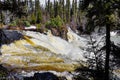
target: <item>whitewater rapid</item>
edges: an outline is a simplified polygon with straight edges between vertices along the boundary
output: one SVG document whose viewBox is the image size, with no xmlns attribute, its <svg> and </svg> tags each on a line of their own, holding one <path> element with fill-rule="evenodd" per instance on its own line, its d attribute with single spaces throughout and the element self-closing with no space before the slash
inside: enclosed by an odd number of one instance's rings
<svg viewBox="0 0 120 80">
<path fill-rule="evenodd" d="M 0 64 L 3 64 L 6 68 L 11 69 L 17 71 L 21 71 L 19 76 L 32 76 L 37 72 L 45 72 L 49 71 L 59 76 L 68 76 L 72 75 L 67 72 L 69 71 L 73 71 L 77 68 L 81 67 L 86 66 L 87 59 L 85 54 L 87 53 L 87 56 L 92 59 L 95 58 L 93 52 L 86 51 L 88 47 L 90 51 L 92 48 L 92 47 L 90 43 L 90 39 L 84 38 L 80 36 L 75 33 L 69 28 L 68 29 L 68 34 L 67 32 L 68 41 L 61 39 L 63 38 L 57 37 L 52 35 L 50 31 L 47 32 L 47 35 L 38 32 L 30 31 L 24 31 L 20 32 L 24 35 L 24 39 L 18 40 L 8 45 L 2 45 L 1 50 L 2 55 L 0 57 Z M 98 48 L 100 48 L 104 46 L 105 39 L 105 35 L 99 35 L 97 33 L 95 37 L 93 37 L 94 41 L 94 45 L 92 46 L 96 46 Z M 119 45 L 120 41 L 120 36 L 116 36 L 116 33 L 112 32 L 111 35 L 111 40 L 116 44 L 114 45 Z M 57 73 L 60 72 L 59 74 Z M 64 74 L 66 75 L 63 75 Z"/>
<path fill-rule="evenodd" d="M 32 37 L 31 40 L 36 44 L 34 45 L 42 46 L 57 54 L 63 55 L 71 59 L 71 60 L 75 60 L 80 61 L 81 60 L 82 61 L 86 61 L 86 58 L 84 58 L 84 51 L 75 45 L 75 43 L 73 43 L 73 44 L 68 42 L 64 40 L 59 37 L 56 37 L 51 34 L 46 35 L 36 32 L 26 31 L 28 32 L 24 32 L 26 36 Z M 84 47 L 84 45 L 82 44 L 78 44 L 82 46 L 80 47 Z M 82 39 L 81 42 L 80 40 L 78 40 L 82 43 Z M 76 39 L 76 36 L 72 35 L 75 37 Z M 78 39 L 79 37 L 77 35 Z"/>
<path fill-rule="evenodd" d="M 67 36 L 68 36 L 69 41 L 63 40 L 62 38 L 58 37 L 52 35 L 50 31 L 47 32 L 47 35 L 38 32 L 30 31 L 24 31 L 20 32 L 24 35 L 24 39 L 19 40 L 15 41 L 12 43 L 8 45 L 2 45 L 1 50 L 2 55 L 0 57 L 0 63 L 4 65 L 5 67 L 10 69 L 11 70 L 20 71 L 21 69 L 27 71 L 25 70 L 34 71 L 50 71 L 48 70 L 61 72 L 66 71 L 74 71 L 76 68 L 86 66 L 87 59 L 84 56 L 85 51 L 84 48 L 86 48 L 88 42 L 89 41 L 85 39 L 81 37 L 80 37 L 71 30 L 69 29 Z M 71 36 L 73 37 L 70 37 Z"/>
</svg>

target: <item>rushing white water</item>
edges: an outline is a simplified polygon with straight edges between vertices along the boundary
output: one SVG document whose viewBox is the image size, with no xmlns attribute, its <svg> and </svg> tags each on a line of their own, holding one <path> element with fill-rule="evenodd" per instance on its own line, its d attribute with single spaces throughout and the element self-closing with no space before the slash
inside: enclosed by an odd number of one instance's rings
<svg viewBox="0 0 120 80">
<path fill-rule="evenodd" d="M 17 68 L 18 72 L 21 68 L 26 71 L 26 70 L 33 71 L 47 71 L 49 70 L 61 72 L 66 71 L 74 71 L 76 68 L 81 67 L 84 65 L 86 65 L 86 63 L 85 63 L 87 59 L 84 56 L 84 48 L 86 48 L 87 40 L 81 37 L 80 37 L 73 32 L 73 31 L 69 29 L 68 37 L 69 36 L 74 36 L 72 37 L 73 38 L 69 37 L 69 41 L 71 40 L 71 42 L 69 42 L 64 40 L 59 37 L 54 36 L 49 32 L 48 31 L 47 35 L 39 33 L 40 32 L 26 31 L 23 32 L 25 36 L 24 35 L 25 41 L 24 39 L 20 40 L 14 42 L 9 45 L 3 45 L 1 48 L 2 55 L 0 57 L 0 63 L 4 65 L 4 66 L 9 68 L 10 69 L 16 70 Z M 83 44 L 84 42 L 85 44 L 85 45 Z M 77 44 L 79 45 L 74 45 Z"/>
<path fill-rule="evenodd" d="M 67 42 L 59 37 L 57 37 L 52 35 L 51 32 L 48 32 L 47 35 L 36 32 L 30 31 L 25 31 L 23 32 L 25 36 L 24 37 L 25 39 L 20 40 L 10 44 L 11 45 L 3 45 L 1 48 L 2 55 L 0 57 L 0 63 L 5 65 L 5 66 L 9 68 L 16 69 L 22 68 L 22 69 L 32 71 L 30 72 L 29 73 L 26 71 L 27 72 L 22 71 L 20 75 L 25 76 L 33 76 L 33 75 L 35 72 L 36 71 L 41 72 L 44 71 L 50 71 L 55 74 L 59 76 L 65 76 L 69 78 L 69 77 L 73 75 L 63 71 L 72 71 L 81 66 L 80 64 L 85 65 L 86 60 L 87 60 L 84 56 L 86 52 L 89 53 L 84 49 L 88 48 L 88 47 L 90 40 L 87 39 L 79 36 L 75 33 L 69 28 L 68 29 L 68 34 L 67 32 L 68 40 Z M 101 48 L 104 44 L 105 39 L 105 35 L 101 35 L 103 36 L 95 36 L 97 37 L 93 39 L 97 42 L 95 42 L 94 46 L 98 46 L 96 47 Z M 116 36 L 116 34 L 112 33 L 111 40 L 115 42 L 115 44 L 119 44 L 120 42 L 120 36 Z M 61 72 L 63 73 L 58 73 L 55 71 Z M 93 54 L 91 54 L 91 56 L 95 55 Z M 88 57 L 90 58 L 90 56 Z M 34 72 L 33 70 L 35 70 Z M 92 58 L 94 57 L 91 57 Z"/>
<path fill-rule="evenodd" d="M 116 30 L 116 32 L 112 31 L 111 34 L 111 41 L 115 43 L 113 44 L 120 46 L 120 36 L 118 32 L 118 35 Z"/>
<path fill-rule="evenodd" d="M 68 29 L 68 33 L 67 34 L 68 38 L 68 42 L 73 45 L 82 49 L 84 49 L 88 47 L 87 45 L 88 45 L 89 40 L 88 40 L 84 38 L 79 36 L 75 33 L 69 28 Z"/>
<path fill-rule="evenodd" d="M 65 55 L 66 56 L 73 60 L 77 60 L 86 61 L 86 59 L 84 57 L 84 51 L 76 46 L 72 44 L 71 44 L 64 40 L 59 37 L 57 37 L 50 35 L 45 35 L 40 33 L 28 31 L 24 33 L 26 34 L 25 35 L 32 37 L 31 41 L 32 40 L 35 44 L 35 45 L 39 45 L 44 47 L 57 54 Z M 85 45 L 80 45 L 83 46 Z M 76 36 L 75 37 L 76 39 Z"/>
<path fill-rule="evenodd" d="M 31 25 L 30 27 L 25 27 L 25 29 L 36 29 L 36 26 Z"/>
</svg>

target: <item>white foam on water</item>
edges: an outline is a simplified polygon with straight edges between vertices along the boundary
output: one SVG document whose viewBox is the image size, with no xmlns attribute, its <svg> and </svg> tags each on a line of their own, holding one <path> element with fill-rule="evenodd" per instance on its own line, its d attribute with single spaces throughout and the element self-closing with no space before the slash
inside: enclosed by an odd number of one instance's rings
<svg viewBox="0 0 120 80">
<path fill-rule="evenodd" d="M 66 56 L 73 60 L 77 60 L 86 61 L 86 58 L 84 58 L 84 51 L 78 47 L 64 40 L 59 37 L 57 37 L 50 35 L 46 35 L 36 32 L 27 31 L 26 30 L 25 35 L 32 37 L 32 39 L 31 40 L 37 45 L 43 46 L 44 47 L 57 54 L 65 55 Z"/>
</svg>

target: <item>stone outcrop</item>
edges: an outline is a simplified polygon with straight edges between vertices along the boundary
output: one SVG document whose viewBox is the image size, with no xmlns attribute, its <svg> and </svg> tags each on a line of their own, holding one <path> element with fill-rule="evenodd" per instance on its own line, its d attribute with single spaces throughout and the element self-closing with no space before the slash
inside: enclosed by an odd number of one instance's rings
<svg viewBox="0 0 120 80">
<path fill-rule="evenodd" d="M 55 75 L 53 73 L 47 72 L 43 72 L 45 73 L 35 73 L 33 77 L 25 77 L 24 80 L 59 80 L 59 78 Z"/>
<path fill-rule="evenodd" d="M 0 45 L 4 44 L 8 44 L 16 40 L 18 40 L 22 38 L 24 36 L 22 34 L 17 31 L 6 30 L 0 29 Z"/>
</svg>

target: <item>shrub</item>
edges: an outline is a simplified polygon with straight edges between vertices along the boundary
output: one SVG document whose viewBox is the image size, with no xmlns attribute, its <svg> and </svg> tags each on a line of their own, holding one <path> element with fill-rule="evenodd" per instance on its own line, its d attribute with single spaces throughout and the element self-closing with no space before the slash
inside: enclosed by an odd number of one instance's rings
<svg viewBox="0 0 120 80">
<path fill-rule="evenodd" d="M 57 16 L 56 18 L 49 19 L 51 20 L 49 21 L 44 25 L 47 27 L 55 27 L 53 28 L 61 27 L 63 24 L 63 22 L 61 18 L 59 17 L 61 16 Z"/>
<path fill-rule="evenodd" d="M 23 25 L 27 27 L 31 26 L 30 25 L 29 21 L 23 21 Z"/>
<path fill-rule="evenodd" d="M 17 20 L 12 22 L 8 25 L 11 26 L 15 26 L 13 27 L 17 26 Z"/>
<path fill-rule="evenodd" d="M 36 24 L 37 29 L 40 29 L 42 24 L 38 23 L 40 24 Z"/>
<path fill-rule="evenodd" d="M 14 26 L 12 27 L 19 26 L 24 26 L 29 27 L 30 25 L 29 21 L 26 21 L 22 20 L 24 21 L 18 20 L 14 20 L 16 21 L 12 21 L 9 25 L 10 26 Z"/>
<path fill-rule="evenodd" d="M 30 23 L 33 24 L 37 23 L 36 22 L 36 18 L 34 14 L 32 14 L 31 17 Z"/>
<path fill-rule="evenodd" d="M 41 23 L 42 21 L 42 14 L 40 8 L 37 13 L 36 23 Z"/>
</svg>

